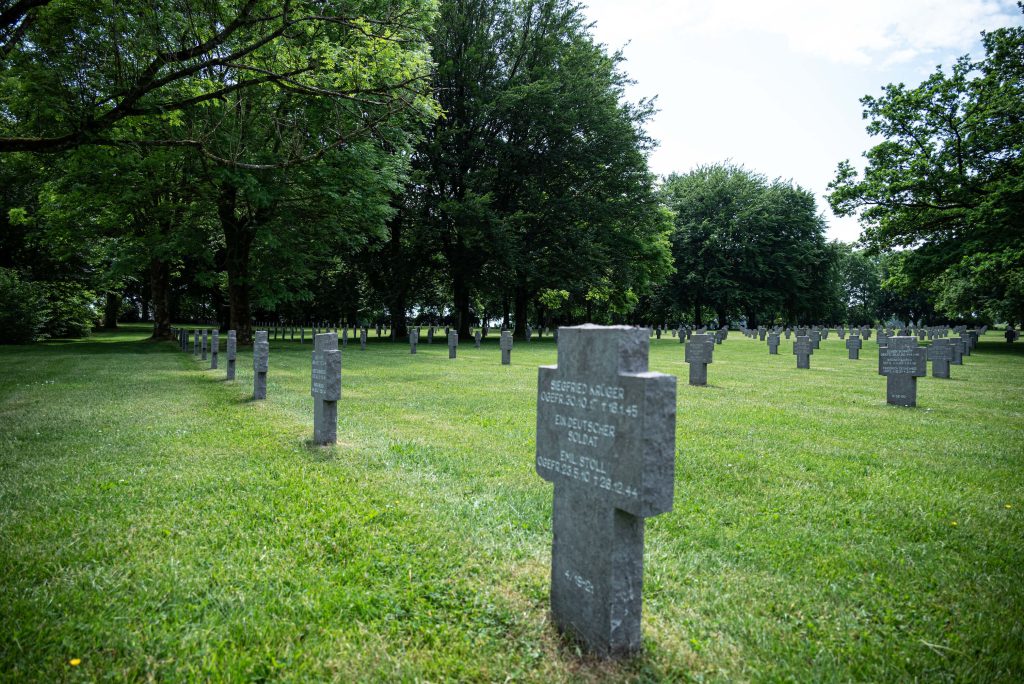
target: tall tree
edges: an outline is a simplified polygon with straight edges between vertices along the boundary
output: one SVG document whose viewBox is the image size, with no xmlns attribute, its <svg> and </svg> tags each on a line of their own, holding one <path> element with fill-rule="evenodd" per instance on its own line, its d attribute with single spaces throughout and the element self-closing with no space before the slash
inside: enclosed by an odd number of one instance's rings
<svg viewBox="0 0 1024 684">
<path fill-rule="evenodd" d="M 1024 319 L 1024 232 L 1020 228 L 1024 223 L 1024 27 L 1016 26 L 981 34 L 986 58 L 976 62 L 965 56 L 956 61 L 948 74 L 940 69 L 916 87 L 888 84 L 879 97 L 862 97 L 868 132 L 884 140 L 866 152 L 867 164 L 861 176 L 849 161 L 841 162 L 828 199 L 837 215 L 860 214 L 864 244 L 874 252 L 896 249 L 905 250 L 900 271 L 910 287 L 926 290 L 950 312 L 983 311 L 1017 321 Z"/>
</svg>

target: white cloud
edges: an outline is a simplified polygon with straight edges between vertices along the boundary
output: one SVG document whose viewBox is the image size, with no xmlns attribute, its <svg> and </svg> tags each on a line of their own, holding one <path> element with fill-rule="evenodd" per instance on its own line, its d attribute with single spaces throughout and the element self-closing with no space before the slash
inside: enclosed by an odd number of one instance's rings
<svg viewBox="0 0 1024 684">
<path fill-rule="evenodd" d="M 682 41 L 687 33 L 735 39 L 738 34 L 747 33 L 774 35 L 782 39 L 793 52 L 824 58 L 839 63 L 862 65 L 901 62 L 937 51 L 966 51 L 976 39 L 980 31 L 1005 25 L 1020 15 L 1014 3 L 1003 0 L 787 0 L 679 0 L 675 1 L 655 0 L 591 0 L 592 16 L 600 16 L 599 34 L 615 48 L 631 40 L 641 41 L 671 34 Z"/>
</svg>

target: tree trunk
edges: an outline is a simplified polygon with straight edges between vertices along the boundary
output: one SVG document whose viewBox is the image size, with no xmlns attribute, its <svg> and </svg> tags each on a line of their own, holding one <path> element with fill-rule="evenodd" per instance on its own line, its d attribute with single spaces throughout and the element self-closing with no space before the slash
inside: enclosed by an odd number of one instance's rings
<svg viewBox="0 0 1024 684">
<path fill-rule="evenodd" d="M 152 339 L 157 340 L 171 339 L 170 325 L 171 321 L 169 289 L 170 269 L 168 263 L 154 257 L 150 262 L 149 270 L 151 295 L 153 304 L 153 328 Z"/>
<path fill-rule="evenodd" d="M 528 310 L 528 305 L 529 297 L 525 286 L 516 286 L 514 297 L 514 328 L 513 335 L 515 339 L 520 340 L 525 339 Z"/>
<path fill-rule="evenodd" d="M 455 317 L 454 326 L 458 333 L 460 338 L 464 339 L 468 339 L 470 335 L 470 313 L 469 290 L 464 278 L 460 272 L 453 273 L 453 287 L 454 309 Z"/>
<path fill-rule="evenodd" d="M 108 329 L 117 329 L 117 320 L 123 300 L 122 296 L 119 292 L 113 291 L 108 291 L 105 296 L 105 300 L 103 320 L 103 328 Z"/>
<path fill-rule="evenodd" d="M 228 293 L 230 312 L 229 328 L 235 330 L 238 345 L 248 345 L 252 343 L 252 333 L 250 300 L 249 264 L 251 249 L 255 236 L 255 230 L 249 221 L 239 219 L 236 212 L 237 190 L 232 186 L 226 185 L 221 188 L 218 204 L 218 212 L 225 238 L 225 263 L 228 279 Z"/>
<path fill-rule="evenodd" d="M 703 327 L 702 308 L 701 302 L 699 298 L 694 301 L 694 327 L 697 328 Z"/>
</svg>

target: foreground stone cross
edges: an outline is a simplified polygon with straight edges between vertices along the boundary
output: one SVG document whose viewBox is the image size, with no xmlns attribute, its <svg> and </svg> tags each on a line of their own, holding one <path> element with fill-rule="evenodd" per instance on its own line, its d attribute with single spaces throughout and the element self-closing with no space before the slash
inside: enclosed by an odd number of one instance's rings
<svg viewBox="0 0 1024 684">
<path fill-rule="evenodd" d="M 258 400 L 262 400 L 266 399 L 267 389 L 267 376 L 269 365 L 269 343 L 267 335 L 267 331 L 256 331 L 253 349 L 254 387 L 253 399 Z"/>
<path fill-rule="evenodd" d="M 340 399 L 341 391 L 341 353 L 338 348 L 338 339 L 335 333 L 315 334 L 311 370 L 311 394 L 314 400 L 314 442 L 321 445 L 337 443 L 337 403 Z"/>
<path fill-rule="evenodd" d="M 846 342 L 846 346 L 848 350 L 848 360 L 859 360 L 859 352 L 862 347 L 862 342 L 857 333 L 851 332 L 850 338 Z"/>
<path fill-rule="evenodd" d="M 210 352 L 211 353 L 210 360 L 210 369 L 218 369 L 219 339 L 219 330 L 215 328 L 212 332 Z"/>
<path fill-rule="evenodd" d="M 812 339 L 806 336 L 798 336 L 794 342 L 793 348 L 793 352 L 797 357 L 797 369 L 810 369 L 810 357 L 813 353 L 814 347 Z"/>
<path fill-rule="evenodd" d="M 502 365 L 510 365 L 511 361 L 511 354 L 513 343 L 512 331 L 504 330 L 501 333 L 500 343 L 501 355 L 501 361 Z"/>
<path fill-rule="evenodd" d="M 879 374 L 887 376 L 887 403 L 896 405 L 916 407 L 916 389 L 917 377 L 925 376 L 927 371 L 926 350 L 917 346 L 917 338 L 909 336 L 895 336 L 889 338 L 887 346 L 879 350 Z"/>
<path fill-rule="evenodd" d="M 641 631 L 644 519 L 672 509 L 674 481 L 676 377 L 648 371 L 649 332 L 643 328 L 584 326 L 562 328 L 557 366 L 540 366 L 538 377 L 536 472 L 554 485 L 552 562 L 550 599 L 553 621 L 559 629 L 581 640 L 590 650 L 604 656 L 622 656 L 641 649 Z"/>
<path fill-rule="evenodd" d="M 410 354 L 416 354 L 419 335 L 418 329 L 410 328 L 409 332 L 409 336 Z"/>
<path fill-rule="evenodd" d="M 778 334 L 774 332 L 769 334 L 768 335 L 767 340 L 769 352 L 770 355 L 778 355 L 778 347 L 780 342 L 780 338 Z"/>
<path fill-rule="evenodd" d="M 226 376 L 226 380 L 234 380 L 236 373 L 237 339 L 235 330 L 229 330 L 226 346 L 227 363 Z"/>
<path fill-rule="evenodd" d="M 713 336 L 709 334 L 693 334 L 685 346 L 684 359 L 689 365 L 689 385 L 702 386 L 707 385 L 707 365 L 712 362 L 715 341 Z"/>
<path fill-rule="evenodd" d="M 458 339 L 458 331 L 450 330 L 447 336 L 448 343 L 449 359 L 456 359 L 457 355 Z"/>
</svg>

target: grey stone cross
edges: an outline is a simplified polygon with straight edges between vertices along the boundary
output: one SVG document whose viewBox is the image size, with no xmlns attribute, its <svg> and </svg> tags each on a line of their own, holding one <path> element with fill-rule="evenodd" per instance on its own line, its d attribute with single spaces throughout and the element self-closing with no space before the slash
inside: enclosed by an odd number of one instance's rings
<svg viewBox="0 0 1024 684">
<path fill-rule="evenodd" d="M 767 340 L 769 352 L 770 355 L 778 355 L 778 347 L 780 342 L 780 338 L 777 332 L 773 332 L 768 335 Z"/>
<path fill-rule="evenodd" d="M 916 389 L 917 377 L 925 376 L 927 370 L 925 349 L 918 347 L 916 338 L 909 336 L 895 336 L 888 339 L 887 346 L 879 350 L 879 374 L 887 376 L 887 404 L 916 407 Z"/>
<path fill-rule="evenodd" d="M 480 330 L 477 330 L 474 334 L 474 338 L 475 348 L 478 349 L 480 348 L 482 336 Z"/>
<path fill-rule="evenodd" d="M 314 443 L 319 444 L 331 444 L 337 442 L 337 405 L 341 395 L 341 352 L 338 348 L 338 339 L 335 333 L 325 333 L 314 336 L 314 349 L 312 353 L 311 376 L 311 394 L 314 400 Z"/>
<path fill-rule="evenodd" d="M 511 365 L 511 353 L 513 345 L 513 341 L 512 332 L 508 330 L 502 330 L 499 344 L 501 352 L 501 365 Z"/>
<path fill-rule="evenodd" d="M 821 332 L 815 329 L 813 329 L 808 332 L 807 336 L 812 344 L 814 350 L 820 349 Z"/>
<path fill-rule="evenodd" d="M 953 357 L 953 351 L 952 346 L 949 340 L 941 339 L 935 339 L 927 348 L 927 357 L 932 363 L 933 377 L 946 379 L 950 378 L 950 363 Z"/>
<path fill-rule="evenodd" d="M 813 353 L 814 348 L 812 339 L 807 336 L 798 336 L 794 342 L 793 349 L 793 354 L 797 356 L 797 369 L 810 369 L 810 357 Z"/>
<path fill-rule="evenodd" d="M 557 365 L 539 367 L 536 451 L 536 473 L 554 484 L 552 557 L 550 598 L 553 621 L 559 629 L 583 642 L 588 649 L 602 656 L 623 656 L 641 649 L 641 632 L 644 519 L 672 510 L 674 487 L 676 377 L 648 371 L 649 333 L 644 328 L 584 326 L 562 328 Z"/>
<path fill-rule="evenodd" d="M 212 333 L 210 351 L 210 369 L 218 369 L 219 341 L 219 329 L 213 329 Z"/>
<path fill-rule="evenodd" d="M 360 340 L 361 350 L 364 351 L 366 350 L 367 338 L 367 327 L 360 327 Z"/>
<path fill-rule="evenodd" d="M 267 331 L 256 331 L 253 347 L 254 390 L 253 399 L 260 400 L 266 399 L 267 391 L 267 376 L 269 365 L 269 344 Z"/>
<path fill-rule="evenodd" d="M 236 330 L 229 330 L 226 346 L 227 365 L 226 372 L 226 380 L 235 380 L 236 370 L 237 346 Z"/>
<path fill-rule="evenodd" d="M 846 347 L 848 350 L 848 360 L 859 360 L 859 352 L 863 344 L 857 333 L 851 332 L 849 339 L 846 342 Z"/>
<path fill-rule="evenodd" d="M 449 356 L 449 359 L 457 359 L 458 338 L 459 340 L 458 332 L 454 330 L 450 330 L 447 336 Z"/>
<path fill-rule="evenodd" d="M 410 354 L 416 354 L 419 336 L 419 332 L 418 328 L 410 327 L 409 332 L 409 336 Z"/>
<path fill-rule="evenodd" d="M 702 386 L 707 385 L 707 365 L 712 363 L 715 340 L 713 336 L 708 334 L 693 334 L 686 344 L 684 354 L 684 361 L 689 364 L 689 385 Z"/>
</svg>

